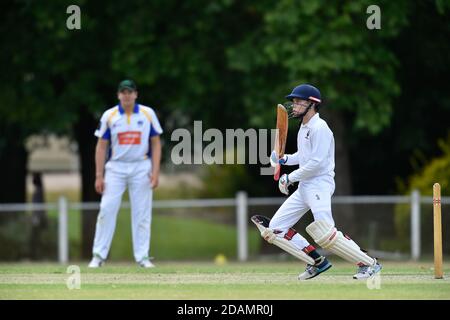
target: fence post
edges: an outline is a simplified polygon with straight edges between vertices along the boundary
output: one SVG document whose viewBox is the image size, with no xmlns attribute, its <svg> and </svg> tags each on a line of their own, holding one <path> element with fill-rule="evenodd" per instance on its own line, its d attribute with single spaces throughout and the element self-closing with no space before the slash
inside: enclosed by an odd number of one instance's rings
<svg viewBox="0 0 450 320">
<path fill-rule="evenodd" d="M 239 191 L 236 195 L 236 205 L 237 225 L 237 229 L 238 261 L 247 261 L 248 255 L 248 237 L 247 232 L 248 220 L 247 222 L 248 214 L 248 197 L 246 191 Z"/>
<path fill-rule="evenodd" d="M 58 259 L 59 263 L 64 264 L 68 263 L 68 252 L 69 248 L 68 243 L 68 210 L 67 199 L 64 197 L 60 197 L 58 203 Z"/>
<path fill-rule="evenodd" d="M 412 259 L 416 261 L 420 258 L 421 252 L 421 234 L 420 221 L 421 215 L 420 210 L 420 206 L 421 198 L 419 190 L 413 190 L 411 194 L 411 255 Z"/>
</svg>

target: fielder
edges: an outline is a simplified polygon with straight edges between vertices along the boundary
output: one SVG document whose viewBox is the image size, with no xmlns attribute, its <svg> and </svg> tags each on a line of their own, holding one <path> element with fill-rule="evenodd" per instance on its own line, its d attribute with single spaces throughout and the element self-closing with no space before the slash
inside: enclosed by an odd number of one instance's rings
<svg viewBox="0 0 450 320">
<path fill-rule="evenodd" d="M 131 206 L 132 230 L 132 240 L 135 260 L 141 266 L 147 268 L 154 267 L 149 258 L 152 198 L 152 189 L 157 188 L 159 176 L 161 153 L 160 136 L 163 132 L 156 114 L 152 108 L 136 103 L 138 93 L 135 83 L 130 80 L 124 80 L 119 84 L 118 93 L 119 104 L 107 110 L 101 118 L 99 126 L 95 133 L 98 138 L 95 157 L 96 165 L 96 178 L 95 185 L 96 191 L 102 195 L 99 214 L 97 220 L 95 236 L 93 247 L 93 257 L 88 267 L 95 268 L 102 266 L 108 255 L 110 248 L 115 228 L 117 216 L 124 191 L 128 187 Z M 108 150 L 110 154 L 105 166 Z"/>
<path fill-rule="evenodd" d="M 380 271 L 382 267 L 375 258 L 369 256 L 352 240 L 340 231 L 336 229 L 331 210 L 331 198 L 335 190 L 334 174 L 334 151 L 335 147 L 333 134 L 325 121 L 321 119 L 318 112 L 321 101 L 321 95 L 318 89 L 306 83 L 296 87 L 286 98 L 293 102 L 293 107 L 290 111 L 290 117 L 299 118 L 301 123 L 297 138 L 297 144 L 298 150 L 295 154 L 285 155 L 280 159 L 274 150 L 271 155 L 271 163 L 274 167 L 277 163 L 290 166 L 299 165 L 299 169 L 287 174 L 282 175 L 279 180 L 279 188 L 282 193 L 289 195 L 289 186 L 295 182 L 299 183 L 298 188 L 283 204 L 275 214 L 271 220 L 261 216 L 255 216 L 253 220 L 261 231 L 261 235 L 265 240 L 278 246 L 307 263 L 305 272 L 299 275 L 299 280 L 311 279 L 332 267 L 326 257 L 320 255 L 314 246 L 292 228 L 310 208 L 315 221 L 306 228 L 307 232 L 319 246 L 358 266 L 357 272 L 352 278 L 357 279 L 365 279 Z"/>
</svg>

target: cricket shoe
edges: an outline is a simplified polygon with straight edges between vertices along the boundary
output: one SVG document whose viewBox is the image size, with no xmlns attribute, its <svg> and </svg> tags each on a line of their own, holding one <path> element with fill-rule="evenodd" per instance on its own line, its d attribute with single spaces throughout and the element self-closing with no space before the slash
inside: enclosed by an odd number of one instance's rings
<svg viewBox="0 0 450 320">
<path fill-rule="evenodd" d="M 375 263 L 373 266 L 367 265 L 362 265 L 358 267 L 358 271 L 357 272 L 353 277 L 353 279 L 361 280 L 362 279 L 366 279 L 371 277 L 382 270 L 382 266 L 375 258 Z"/>
<path fill-rule="evenodd" d="M 97 268 L 102 267 L 105 261 L 98 255 L 94 255 L 91 261 L 88 266 L 90 268 Z"/>
<path fill-rule="evenodd" d="M 311 264 L 307 264 L 306 269 L 303 273 L 298 276 L 299 281 L 300 280 L 306 280 L 311 279 L 326 271 L 332 267 L 332 265 L 325 257 L 321 257 L 315 261 L 319 260 L 316 264 L 312 265 Z"/>
<path fill-rule="evenodd" d="M 143 259 L 143 260 L 139 262 L 139 266 L 145 268 L 152 268 L 156 266 L 148 259 Z"/>
</svg>

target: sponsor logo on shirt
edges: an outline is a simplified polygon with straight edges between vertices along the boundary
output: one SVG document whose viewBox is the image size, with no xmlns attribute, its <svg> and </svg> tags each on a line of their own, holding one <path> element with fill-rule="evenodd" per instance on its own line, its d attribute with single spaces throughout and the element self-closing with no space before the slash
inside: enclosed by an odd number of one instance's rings
<svg viewBox="0 0 450 320">
<path fill-rule="evenodd" d="M 143 120 L 140 120 L 137 122 L 138 126 L 142 126 L 144 124 Z"/>
<path fill-rule="evenodd" d="M 126 131 L 128 132 L 124 132 L 118 133 L 118 137 L 119 145 L 136 145 L 141 144 L 141 132 L 137 131 Z"/>
</svg>

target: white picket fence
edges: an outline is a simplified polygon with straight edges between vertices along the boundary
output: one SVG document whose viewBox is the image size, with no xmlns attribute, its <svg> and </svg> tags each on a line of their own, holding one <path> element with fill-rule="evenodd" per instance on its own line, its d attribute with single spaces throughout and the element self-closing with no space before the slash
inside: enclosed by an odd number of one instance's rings
<svg viewBox="0 0 450 320">
<path fill-rule="evenodd" d="M 241 191 L 237 193 L 235 198 L 215 199 L 162 200 L 153 201 L 153 208 L 163 209 L 186 208 L 235 207 L 237 231 L 237 256 L 239 261 L 248 261 L 248 238 L 249 206 L 257 206 L 280 205 L 287 199 L 280 197 L 260 197 L 256 198 L 248 197 L 246 191 Z M 418 260 L 421 255 L 421 223 L 420 204 L 428 204 L 432 205 L 432 197 L 422 197 L 418 191 L 414 191 L 408 196 L 335 196 L 331 199 L 333 204 L 410 204 L 411 212 L 410 216 L 411 244 L 411 250 L 410 255 L 412 260 Z M 82 203 L 68 202 L 66 198 L 61 197 L 57 203 L 35 204 L 0 204 L 0 212 L 24 212 L 36 210 L 58 210 L 58 259 L 60 263 L 65 264 L 69 261 L 68 214 L 69 210 L 99 210 L 99 203 Z M 450 204 L 450 197 L 442 197 L 441 204 Z M 129 208 L 131 204 L 124 202 L 121 208 Z"/>
</svg>

